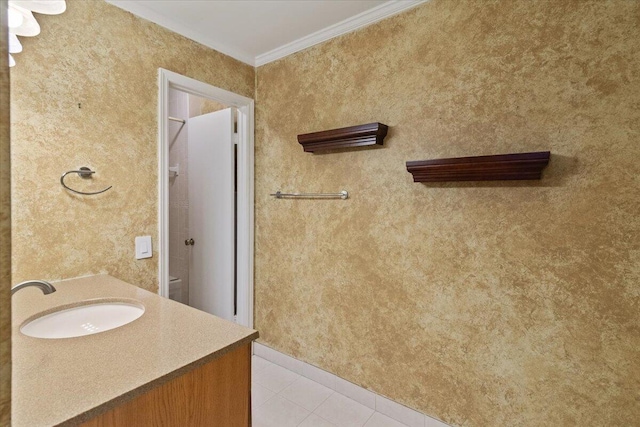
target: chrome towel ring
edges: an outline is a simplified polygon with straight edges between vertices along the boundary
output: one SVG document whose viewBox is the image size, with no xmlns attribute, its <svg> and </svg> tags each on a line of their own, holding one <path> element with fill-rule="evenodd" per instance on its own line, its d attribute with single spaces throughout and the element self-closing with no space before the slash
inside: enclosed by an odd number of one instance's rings
<svg viewBox="0 0 640 427">
<path fill-rule="evenodd" d="M 90 176 L 96 172 L 87 167 L 82 167 L 78 170 L 73 170 L 65 172 L 61 177 L 60 180 L 61 185 L 66 189 L 72 192 L 83 195 L 94 195 L 102 193 L 112 188 L 112 185 L 100 191 L 94 192 L 83 192 L 75 190 L 69 187 L 65 184 L 64 179 L 67 175 L 73 173 L 77 173 L 81 178 L 88 179 L 92 177 Z"/>
</svg>

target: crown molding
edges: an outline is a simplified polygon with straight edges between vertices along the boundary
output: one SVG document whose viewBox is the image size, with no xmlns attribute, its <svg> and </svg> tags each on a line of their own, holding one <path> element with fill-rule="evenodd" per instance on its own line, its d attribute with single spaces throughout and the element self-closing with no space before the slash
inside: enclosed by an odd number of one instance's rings
<svg viewBox="0 0 640 427">
<path fill-rule="evenodd" d="M 190 39 L 242 62 L 255 67 L 261 66 L 328 40 L 356 30 L 412 8 L 430 0 L 391 0 L 376 7 L 289 43 L 254 57 L 249 53 L 216 41 L 193 30 L 186 25 L 174 21 L 145 6 L 143 2 L 122 0 L 106 0 L 106 2 Z"/>
<path fill-rule="evenodd" d="M 369 25 L 414 7 L 420 4 L 427 2 L 429 0 L 391 0 L 376 7 L 318 31 L 255 57 L 255 66 L 258 67 L 331 39 Z"/>
<path fill-rule="evenodd" d="M 105 0 L 106 2 L 146 20 L 150 21 L 165 28 L 217 51 L 249 65 L 255 66 L 255 59 L 252 55 L 213 40 L 200 34 L 183 24 L 174 21 L 162 15 L 143 5 L 143 2 L 122 0 Z"/>
</svg>

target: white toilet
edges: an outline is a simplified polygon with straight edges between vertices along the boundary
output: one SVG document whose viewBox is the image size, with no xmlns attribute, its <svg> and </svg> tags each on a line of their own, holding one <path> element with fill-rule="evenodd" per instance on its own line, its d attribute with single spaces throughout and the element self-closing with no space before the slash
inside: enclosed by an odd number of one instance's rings
<svg viewBox="0 0 640 427">
<path fill-rule="evenodd" d="M 169 298 L 175 301 L 182 302 L 180 303 L 188 304 L 188 301 L 184 301 L 189 297 L 183 290 L 182 284 L 182 280 L 173 276 L 169 276 L 170 283 L 169 284 Z"/>
</svg>

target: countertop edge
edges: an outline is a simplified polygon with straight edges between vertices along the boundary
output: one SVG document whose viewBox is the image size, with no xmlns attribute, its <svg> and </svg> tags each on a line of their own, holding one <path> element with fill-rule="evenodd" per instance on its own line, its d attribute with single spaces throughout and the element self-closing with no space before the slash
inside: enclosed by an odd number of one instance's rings
<svg viewBox="0 0 640 427">
<path fill-rule="evenodd" d="M 61 427 L 76 426 L 81 423 L 86 422 L 115 408 L 143 394 L 164 384 L 224 355 L 244 345 L 249 344 L 259 337 L 259 331 L 254 331 L 253 333 L 223 348 L 179 368 L 125 393 L 85 412 L 77 415 L 63 422 L 55 425 Z"/>
</svg>

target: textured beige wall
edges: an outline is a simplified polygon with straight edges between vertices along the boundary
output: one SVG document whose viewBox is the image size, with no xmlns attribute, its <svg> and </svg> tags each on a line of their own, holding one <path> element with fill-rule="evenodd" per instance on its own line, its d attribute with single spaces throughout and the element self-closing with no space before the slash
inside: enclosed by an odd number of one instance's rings
<svg viewBox="0 0 640 427">
<path fill-rule="evenodd" d="M 256 325 L 265 343 L 447 422 L 463 426 L 631 426 L 640 420 L 640 185 L 640 1 L 463 1 L 433 0 L 406 13 L 259 68 L 257 74 L 256 231 Z M 553 156 L 542 181 L 518 183 L 415 184 L 404 168 L 407 160 L 532 151 L 551 150 Z M 297 134 L 377 121 L 391 126 L 384 148 L 315 155 L 305 153 L 295 139 Z M 345 188 L 352 196 L 346 201 L 276 200 L 267 194 L 276 191 L 337 191 Z"/>
<path fill-rule="evenodd" d="M 228 107 L 227 106 L 212 100 L 207 99 L 198 97 L 194 95 L 189 95 L 189 117 L 195 117 L 213 112 L 222 110 Z"/>
<path fill-rule="evenodd" d="M 138 261 L 134 259 L 134 236 L 151 235 L 157 248 L 157 68 L 161 67 L 249 97 L 253 97 L 255 72 L 253 68 L 101 1 L 68 0 L 68 10 L 60 16 L 38 16 L 43 34 L 33 39 L 24 38 L 24 52 L 17 57 L 17 66 L 12 70 L 13 180 L 14 282 L 29 278 L 55 279 L 104 272 L 151 290 L 157 290 L 157 257 Z M 98 196 L 77 196 L 63 189 L 58 182 L 63 172 L 85 165 L 97 170 L 93 184 L 80 181 L 79 177 L 69 177 L 68 183 L 87 190 L 113 184 L 113 189 Z"/>
<path fill-rule="evenodd" d="M 11 219 L 10 168 L 10 154 L 9 105 L 10 101 L 9 92 L 10 91 L 7 43 L 6 11 L 7 5 L 5 0 L 0 0 L 0 426 L 10 426 L 11 410 L 11 298 L 10 294 L 11 280 Z"/>
</svg>

